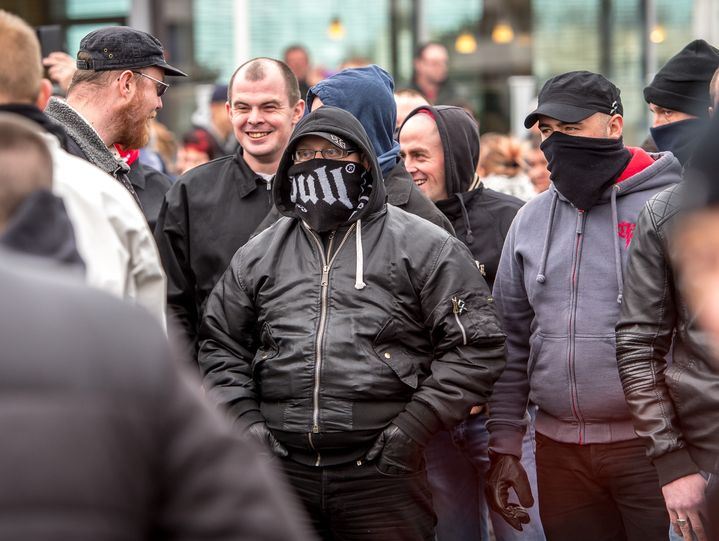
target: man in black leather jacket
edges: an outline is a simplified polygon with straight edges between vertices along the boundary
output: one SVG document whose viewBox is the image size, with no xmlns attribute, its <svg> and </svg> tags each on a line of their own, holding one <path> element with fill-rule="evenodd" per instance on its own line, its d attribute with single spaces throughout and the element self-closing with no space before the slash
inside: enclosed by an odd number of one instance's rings
<svg viewBox="0 0 719 541">
<path fill-rule="evenodd" d="M 455 426 L 475 404 L 485 404 L 504 365 L 504 339 L 486 284 L 466 247 L 446 231 L 385 202 L 385 188 L 376 154 L 363 127 L 350 113 L 327 105 L 300 120 L 281 159 L 273 189 L 274 202 L 283 217 L 240 249 L 209 297 L 201 331 L 199 362 L 210 396 L 227 409 L 237 425 L 265 442 L 277 456 L 311 516 L 314 528 L 325 539 L 384 539 L 433 540 L 434 518 L 421 449 L 435 432 Z"/>
<path fill-rule="evenodd" d="M 719 374 L 711 366 L 712 356 L 705 333 L 698 328 L 696 306 L 688 307 L 684 301 L 688 273 L 697 273 L 704 260 L 696 256 L 682 268 L 676 264 L 682 253 L 690 251 L 688 237 L 677 238 L 678 227 L 686 223 L 684 209 L 687 195 L 704 192 L 693 179 L 707 173 L 712 180 L 719 169 L 716 148 L 719 124 L 715 118 L 711 133 L 703 138 L 704 144 L 694 153 L 684 182 L 660 193 L 650 200 L 640 215 L 632 241 L 627 268 L 621 317 L 616 328 L 617 358 L 622 385 L 633 416 L 637 434 L 646 440 L 649 455 L 658 472 L 665 500 L 673 525 L 672 539 L 691 540 L 692 530 L 700 541 L 717 537 L 706 531 L 706 521 L 719 514 L 719 486 L 716 482 L 719 465 Z M 671 349 L 672 363 L 666 362 Z"/>
</svg>

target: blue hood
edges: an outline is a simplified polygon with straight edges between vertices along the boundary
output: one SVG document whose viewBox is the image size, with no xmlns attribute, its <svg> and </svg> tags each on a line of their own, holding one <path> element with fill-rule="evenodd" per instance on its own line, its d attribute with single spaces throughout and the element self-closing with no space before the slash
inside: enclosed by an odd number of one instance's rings
<svg viewBox="0 0 719 541">
<path fill-rule="evenodd" d="M 319 97 L 324 105 L 337 107 L 350 113 L 361 122 L 372 144 L 384 176 L 388 175 L 399 160 L 399 145 L 394 139 L 394 132 L 396 121 L 396 104 L 393 93 L 394 83 L 389 73 L 374 64 L 366 67 L 346 69 L 322 81 L 310 88 L 307 95 L 305 115 L 310 113 L 314 96 Z"/>
</svg>

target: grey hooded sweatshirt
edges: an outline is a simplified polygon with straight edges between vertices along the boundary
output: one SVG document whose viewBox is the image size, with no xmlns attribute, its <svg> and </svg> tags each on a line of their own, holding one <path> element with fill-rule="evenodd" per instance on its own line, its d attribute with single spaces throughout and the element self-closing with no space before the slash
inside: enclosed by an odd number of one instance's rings
<svg viewBox="0 0 719 541">
<path fill-rule="evenodd" d="M 537 405 L 536 431 L 556 441 L 577 444 L 606 443 L 629 440 L 636 437 L 618 373 L 615 346 L 615 329 L 622 299 L 623 275 L 629 245 L 639 212 L 649 198 L 680 180 L 681 167 L 671 153 L 651 154 L 653 164 L 642 150 L 630 149 L 634 156 L 627 169 L 636 168 L 637 157 L 652 163 L 608 189 L 596 205 L 586 212 L 577 210 L 553 186 L 520 209 L 510 229 L 503 250 L 493 292 L 507 337 L 507 368 L 497 383 L 490 404 L 490 446 L 493 451 L 520 457 L 525 413 L 528 400 Z"/>
</svg>

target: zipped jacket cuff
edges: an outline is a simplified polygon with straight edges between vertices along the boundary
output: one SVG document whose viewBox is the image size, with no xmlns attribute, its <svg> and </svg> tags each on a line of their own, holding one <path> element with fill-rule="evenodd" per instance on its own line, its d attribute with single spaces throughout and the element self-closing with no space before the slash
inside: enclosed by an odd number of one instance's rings
<svg viewBox="0 0 719 541">
<path fill-rule="evenodd" d="M 260 411 L 259 406 L 255 400 L 249 399 L 244 399 L 236 402 L 228 408 L 228 416 L 233 425 L 244 431 L 251 425 L 258 422 L 266 422 Z"/>
<path fill-rule="evenodd" d="M 654 458 L 653 463 L 657 471 L 660 483 L 663 486 L 675 480 L 695 473 L 699 473 L 700 469 L 693 461 L 689 452 L 686 448 L 681 448 L 676 450 Z"/>
<path fill-rule="evenodd" d="M 433 435 L 442 429 L 442 422 L 433 410 L 428 406 L 418 401 L 410 401 L 404 409 L 392 422 L 396 425 L 419 445 L 423 447 L 427 444 Z"/>
</svg>

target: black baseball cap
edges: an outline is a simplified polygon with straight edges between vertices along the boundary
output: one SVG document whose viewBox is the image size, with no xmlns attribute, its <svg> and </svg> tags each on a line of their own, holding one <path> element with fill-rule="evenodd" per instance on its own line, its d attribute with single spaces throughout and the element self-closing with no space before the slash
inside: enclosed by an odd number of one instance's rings
<svg viewBox="0 0 719 541">
<path fill-rule="evenodd" d="M 160 41 L 150 34 L 139 30 L 124 26 L 109 26 L 90 32 L 81 41 L 76 63 L 78 69 L 83 70 L 106 71 L 110 70 L 135 69 L 153 66 L 163 69 L 166 75 L 173 76 L 188 76 L 184 72 L 170 65 L 165 61 L 163 47 Z"/>
<path fill-rule="evenodd" d="M 581 121 L 595 113 L 599 112 L 611 115 L 618 114 L 623 115 L 623 108 L 620 96 L 620 90 L 610 81 L 601 75 L 587 71 L 573 71 L 556 76 L 548 80 L 543 86 L 538 97 L 538 107 L 525 118 L 524 125 L 528 129 L 536 123 L 540 115 L 545 115 L 560 121 L 569 123 Z"/>
<path fill-rule="evenodd" d="M 315 132 L 310 132 L 303 134 L 303 137 L 312 135 L 320 137 L 328 141 L 343 150 L 351 150 L 353 147 L 347 141 L 340 137 L 332 133 L 320 131 Z"/>
</svg>

